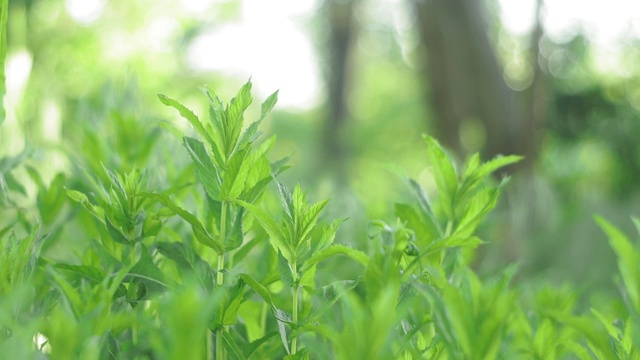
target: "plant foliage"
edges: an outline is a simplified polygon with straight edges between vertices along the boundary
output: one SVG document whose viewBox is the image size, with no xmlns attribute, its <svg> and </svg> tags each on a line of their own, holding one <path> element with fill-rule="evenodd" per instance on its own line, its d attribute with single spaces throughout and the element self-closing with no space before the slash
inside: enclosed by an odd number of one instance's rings
<svg viewBox="0 0 640 360">
<path fill-rule="evenodd" d="M 163 189 L 152 181 L 167 173 L 153 167 L 134 167 L 121 171 L 104 165 L 69 176 L 60 174 L 47 184 L 36 169 L 23 164 L 30 154 L 0 160 L 4 197 L 3 206 L 13 206 L 13 193 L 27 193 L 11 173 L 22 166 L 36 185 L 34 209 L 38 222 L 16 215 L 0 231 L 0 353 L 9 358 L 93 359 L 145 358 L 162 359 L 423 359 L 636 359 L 640 345 L 640 248 L 604 219 L 597 218 L 619 260 L 620 282 L 625 306 L 615 310 L 604 308 L 580 311 L 572 289 L 543 287 L 526 296 L 523 285 L 516 283 L 517 265 L 484 279 L 470 266 L 475 249 L 490 242 L 478 236 L 477 228 L 497 204 L 507 177 L 497 182 L 495 172 L 520 160 L 518 156 L 502 156 L 483 163 L 476 153 L 459 167 L 433 137 L 425 136 L 424 161 L 435 181 L 436 191 L 429 193 L 416 180 L 407 179 L 413 200 L 394 204 L 394 221 L 370 220 L 366 248 L 359 248 L 339 231 L 346 218 L 328 219 L 325 212 L 329 200 L 312 201 L 299 184 L 292 190 L 277 178 L 287 167 L 285 158 L 275 161 L 268 159 L 276 138 L 260 139 L 260 125 L 277 103 L 277 91 L 263 102 L 257 119 L 245 125 L 245 114 L 252 103 L 251 82 L 247 82 L 227 104 L 210 89 L 205 89 L 209 112 L 203 119 L 176 100 L 160 94 L 160 102 L 173 109 L 192 127 L 178 138 L 191 165 L 171 176 Z M 42 248 L 44 244 L 60 241 L 65 235 L 85 244 L 73 257 L 62 260 Z M 341 266 L 351 268 L 353 276 L 338 273 Z"/>
</svg>

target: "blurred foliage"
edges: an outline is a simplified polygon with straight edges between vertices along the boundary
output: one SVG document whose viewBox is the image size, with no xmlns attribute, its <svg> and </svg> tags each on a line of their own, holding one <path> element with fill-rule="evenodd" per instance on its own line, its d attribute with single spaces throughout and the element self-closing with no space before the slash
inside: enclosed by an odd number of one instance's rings
<svg viewBox="0 0 640 360">
<path fill-rule="evenodd" d="M 243 1 L 217 1 L 194 10 L 184 1 L 135 1 L 10 0 L 2 9 L 1 21 L 8 8 L 6 113 L 0 134 L 0 353 L 29 359 L 34 345 L 52 358 L 145 357 L 157 351 L 167 358 L 200 357 L 209 349 L 208 334 L 216 332 L 216 347 L 242 359 L 279 357 L 304 358 L 311 348 L 319 357 L 365 358 L 516 358 L 634 358 L 639 343 L 637 245 L 625 237 L 633 224 L 619 223 L 621 231 L 592 213 L 616 220 L 639 211 L 640 148 L 633 134 L 640 134 L 640 54 L 638 40 L 629 40 L 614 69 L 606 72 L 598 62 L 602 51 L 581 32 L 561 43 L 542 36 L 539 59 L 529 60 L 527 40 L 507 33 L 497 24 L 491 28 L 508 84 L 521 95 L 529 88 L 533 66 L 540 66 L 548 85 L 549 112 L 543 133 L 540 158 L 532 173 L 515 174 L 502 202 L 497 199 L 504 183 L 488 175 L 519 158 L 507 156 L 482 163 L 478 156 L 457 160 L 428 136 L 426 150 L 420 133 L 432 130 L 437 120 L 423 96 L 422 67 L 412 13 L 401 16 L 393 2 L 359 2 L 355 20 L 359 29 L 352 53 L 352 84 L 346 95 L 348 113 L 342 136 L 349 183 L 341 188 L 319 159 L 324 147 L 319 135 L 327 112 L 326 107 L 277 108 L 262 130 L 279 138 L 261 139 L 244 119 L 262 119 L 276 103 L 274 94 L 261 109 L 250 108 L 249 82 L 227 106 L 209 91 L 209 103 L 194 89 L 206 83 L 226 99 L 246 77 L 196 68 L 190 62 L 190 49 L 199 36 L 236 20 L 242 13 Z M 305 20 L 319 48 L 326 44 L 326 14 L 319 5 Z M 459 135 L 471 152 L 482 151 L 482 130 L 473 122 Z M 272 160 L 290 157 L 294 167 L 279 175 L 284 163 Z M 171 94 L 160 99 L 174 110 L 160 107 L 156 93 Z M 79 4 L 91 5 L 84 17 L 77 14 Z M 219 55 L 233 50 L 209 43 Z M 519 268 L 504 266 L 516 260 L 522 263 Z M 609 236 L 609 248 L 597 225 Z M 617 283 L 610 282 L 617 264 Z M 318 221 L 321 213 L 334 222 Z M 332 201 L 306 202 L 333 197 Z"/>
<path fill-rule="evenodd" d="M 81 19 L 72 15 L 73 0 L 10 0 L 7 39 L 7 117 L 0 130 L 0 227 L 15 223 L 24 238 L 41 222 L 41 231 L 50 234 L 42 248 L 53 258 L 76 258 L 88 245 L 77 240 L 73 234 L 81 231 L 96 237 L 105 232 L 79 205 L 63 201 L 66 187 L 86 192 L 95 191 L 94 181 L 105 184 L 110 181 L 104 167 L 123 174 L 134 168 L 155 168 L 148 180 L 150 191 L 171 187 L 174 194 L 189 203 L 194 201 L 184 187 L 193 183 L 196 172 L 180 145 L 171 140 L 173 131 L 187 129 L 186 123 L 170 122 L 176 114 L 157 105 L 156 93 L 170 93 L 200 114 L 206 107 L 191 90 L 205 83 L 227 95 L 247 78 L 216 71 L 196 69 L 189 61 L 190 48 L 201 35 L 232 23 L 242 16 L 243 2 L 235 0 L 212 2 L 196 11 L 179 1 L 88 1 L 98 9 Z M 609 71 L 599 65 L 600 48 L 581 32 L 561 42 L 542 37 L 540 60 L 527 59 L 528 38 L 509 34 L 496 21 L 490 29 L 502 61 L 507 82 L 519 92 L 526 91 L 533 67 L 540 65 L 548 83 L 549 112 L 541 147 L 541 155 L 534 174 L 514 178 L 512 187 L 492 218 L 478 230 L 495 241 L 492 250 L 482 250 L 475 266 L 482 269 L 498 268 L 516 258 L 522 259 L 525 275 L 580 282 L 590 289 L 608 285 L 615 258 L 598 236 L 590 214 L 597 212 L 614 219 L 638 212 L 638 186 L 640 175 L 640 148 L 633 134 L 640 133 L 639 47 L 637 39 L 621 44 L 620 61 Z M 393 219 L 393 199 L 410 199 L 412 189 L 401 181 L 407 175 L 417 179 L 429 192 L 437 188 L 432 175 L 422 166 L 425 156 L 419 133 L 432 131 L 436 120 L 428 104 L 424 102 L 418 39 L 414 32 L 415 16 L 394 2 L 360 2 L 355 19 L 358 30 L 352 54 L 352 84 L 347 97 L 348 117 L 342 139 L 345 143 L 349 186 L 337 189 L 330 173 L 325 172 L 318 156 L 323 150 L 319 136 L 327 110 L 319 105 L 303 110 L 277 108 L 264 132 L 279 134 L 272 152 L 274 159 L 290 156 L 295 167 L 282 175 L 282 182 L 291 185 L 299 181 L 306 187 L 312 186 L 322 198 L 334 196 L 326 211 L 334 217 L 352 216 L 342 229 L 356 243 L 369 241 L 361 234 L 368 218 Z M 326 14 L 319 5 L 297 19 L 306 25 L 319 50 L 326 46 Z M 461 136 L 474 152 L 482 145 L 482 131 L 472 123 Z M 220 54 L 230 51 L 210 43 Z M 320 56 L 319 67 L 329 62 Z M 75 216 L 82 221 L 67 222 Z M 631 226 L 619 223 L 626 231 Z M 489 18 L 499 20 L 495 12 Z"/>
</svg>

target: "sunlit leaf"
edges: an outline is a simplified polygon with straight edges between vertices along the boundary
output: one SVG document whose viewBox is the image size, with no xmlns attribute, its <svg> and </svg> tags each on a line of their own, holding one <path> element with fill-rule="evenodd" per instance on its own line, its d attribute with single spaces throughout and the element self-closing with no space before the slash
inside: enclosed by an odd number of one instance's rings
<svg viewBox="0 0 640 360">
<path fill-rule="evenodd" d="M 452 218 L 454 214 L 453 201 L 458 185 L 458 181 L 456 173 L 452 163 L 438 142 L 434 139 L 425 135 L 424 138 L 427 143 L 427 157 L 433 172 L 443 210 L 447 217 Z"/>
<path fill-rule="evenodd" d="M 196 217 L 174 203 L 167 195 L 151 193 L 142 193 L 138 195 L 140 196 L 151 199 L 163 205 L 188 222 L 192 227 L 193 232 L 197 240 L 204 245 L 212 248 L 218 253 L 224 253 L 223 246 L 219 241 L 210 236 L 204 227 Z"/>
<path fill-rule="evenodd" d="M 183 137 L 184 145 L 188 151 L 192 160 L 195 165 L 198 177 L 206 192 L 212 199 L 220 201 L 221 199 L 221 182 L 220 175 L 208 154 L 203 143 L 195 139 L 188 137 Z"/>
</svg>

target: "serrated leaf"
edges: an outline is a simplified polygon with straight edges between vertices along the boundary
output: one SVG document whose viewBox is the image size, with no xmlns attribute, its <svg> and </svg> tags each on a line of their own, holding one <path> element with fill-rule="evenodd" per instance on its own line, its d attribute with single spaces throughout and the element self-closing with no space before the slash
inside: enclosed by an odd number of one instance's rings
<svg viewBox="0 0 640 360">
<path fill-rule="evenodd" d="M 458 209 L 460 220 L 456 227 L 454 234 L 462 237 L 471 235 L 475 230 L 477 226 L 485 215 L 495 207 L 498 201 L 499 195 L 499 190 L 496 188 L 485 188 L 475 193 L 469 200 L 464 209 Z"/>
<path fill-rule="evenodd" d="M 314 254 L 325 249 L 330 246 L 334 242 L 336 234 L 339 228 L 348 218 L 339 218 L 334 220 L 331 224 L 324 226 L 323 230 L 323 234 L 321 238 L 313 244 L 313 246 L 309 253 Z"/>
<path fill-rule="evenodd" d="M 153 200 L 163 205 L 188 222 L 192 227 L 193 232 L 197 240 L 204 245 L 214 249 L 219 254 L 223 254 L 224 250 L 223 245 L 217 240 L 210 236 L 204 227 L 196 217 L 174 203 L 167 195 L 152 193 L 140 193 L 139 196 Z"/>
<path fill-rule="evenodd" d="M 227 354 L 231 360 L 245 360 L 246 358 L 244 354 L 229 332 L 227 331 L 223 331 L 219 333 L 223 336 L 223 343 L 226 350 L 227 348 Z"/>
<path fill-rule="evenodd" d="M 236 200 L 234 201 L 249 211 L 258 221 L 270 237 L 270 242 L 276 251 L 280 251 L 285 258 L 290 262 L 293 263 L 293 254 L 286 242 L 285 236 L 276 222 L 271 216 L 256 206 L 241 200 Z"/>
<path fill-rule="evenodd" d="M 409 182 L 414 191 L 415 194 L 418 201 L 418 204 L 423 215 L 425 223 L 432 224 L 436 231 L 437 239 L 443 236 L 442 228 L 431 207 L 429 199 L 426 193 L 418 183 L 414 179 L 409 179 Z"/>
<path fill-rule="evenodd" d="M 293 221 L 294 217 L 294 209 L 293 198 L 291 193 L 288 188 L 281 183 L 276 180 L 277 187 L 280 195 L 282 205 L 286 215 Z"/>
<path fill-rule="evenodd" d="M 272 181 L 272 177 L 270 176 L 264 178 L 259 181 L 249 189 L 243 192 L 240 199 L 249 203 L 254 203 L 258 198 L 264 191 L 269 183 Z"/>
<path fill-rule="evenodd" d="M 84 193 L 74 190 L 66 189 L 66 193 L 68 197 L 75 201 L 79 203 L 86 209 L 95 217 L 99 220 L 104 223 L 105 214 L 103 209 L 91 203 L 88 198 Z"/>
<path fill-rule="evenodd" d="M 278 253 L 278 262 L 277 266 L 280 277 L 281 280 L 286 287 L 293 287 L 295 282 L 299 279 L 294 279 L 291 266 L 289 261 L 287 261 L 279 251 Z"/>
<path fill-rule="evenodd" d="M 172 107 L 178 111 L 182 117 L 186 119 L 193 127 L 200 136 L 211 146 L 216 146 L 213 140 L 209 134 L 205 129 L 201 122 L 195 114 L 189 109 L 177 101 L 165 95 L 159 94 L 158 93 L 158 97 L 164 105 Z"/>
<path fill-rule="evenodd" d="M 412 230 L 414 231 L 417 236 L 418 243 L 422 246 L 426 246 L 437 239 L 441 236 L 437 226 L 433 223 L 429 217 L 423 217 L 419 215 L 417 210 L 407 204 L 395 203 L 395 215 Z"/>
<path fill-rule="evenodd" d="M 76 279 L 84 278 L 95 284 L 100 283 L 104 279 L 106 275 L 104 271 L 98 267 L 87 265 L 72 265 L 60 263 L 55 263 L 53 266 L 57 269 L 66 271 L 74 275 L 75 275 Z"/>
<path fill-rule="evenodd" d="M 95 253 L 98 257 L 103 268 L 104 268 L 108 271 L 117 271 L 123 267 L 123 263 L 114 257 L 104 245 L 97 241 L 98 240 L 93 239 L 90 244 L 91 248 Z M 132 267 L 135 264 L 131 264 Z"/>
<path fill-rule="evenodd" d="M 276 161 L 275 161 L 270 164 L 272 170 L 273 176 L 277 176 L 278 175 L 290 167 L 291 166 L 287 165 L 288 161 L 289 161 L 289 157 L 285 157 L 281 159 Z"/>
<path fill-rule="evenodd" d="M 453 218 L 454 214 L 453 199 L 455 196 L 458 185 L 458 181 L 456 173 L 452 163 L 438 142 L 434 139 L 425 135 L 424 138 L 427 143 L 427 157 L 430 165 L 431 165 L 435 180 L 439 193 L 443 211 L 448 218 Z"/>
<path fill-rule="evenodd" d="M 312 230 L 317 222 L 318 219 L 321 212 L 330 200 L 325 200 L 311 206 L 308 210 L 304 212 L 304 217 L 299 220 L 299 229 L 297 229 L 299 243 L 297 244 L 298 246 L 303 245 Z M 299 251 L 298 255 L 300 255 L 300 251 L 304 249 L 300 248 L 297 250 Z"/>
<path fill-rule="evenodd" d="M 274 312 L 276 308 L 273 302 L 268 289 L 263 285 L 248 274 L 243 273 L 238 275 L 244 282 L 258 294 Z"/>
<path fill-rule="evenodd" d="M 228 252 L 236 249 L 242 245 L 244 239 L 243 218 L 245 208 L 239 207 L 236 212 L 235 218 L 226 217 L 233 222 L 228 224 L 224 246 L 225 250 Z M 228 210 L 231 211 L 231 209 Z"/>
<path fill-rule="evenodd" d="M 436 333 L 444 343 L 450 355 L 455 358 L 462 353 L 457 335 L 453 327 L 446 304 L 440 294 L 430 286 L 419 283 L 415 283 L 414 286 L 425 295 L 426 298 L 430 300 L 434 308 L 433 315 L 433 322 Z"/>
<path fill-rule="evenodd" d="M 147 295 L 145 299 L 152 295 L 161 293 L 167 289 L 170 289 L 176 286 L 164 274 L 157 266 L 154 262 L 148 249 L 142 243 L 135 246 L 140 249 L 141 256 L 133 267 L 129 271 L 127 275 L 129 282 L 136 282 L 143 283 L 147 290 Z M 136 299 L 140 301 L 144 299 Z"/>
<path fill-rule="evenodd" d="M 215 278 L 214 271 L 209 263 L 203 260 L 195 250 L 188 244 L 180 242 L 157 242 L 157 248 L 160 253 L 170 259 L 176 262 L 183 276 L 191 274 L 195 276 L 202 288 L 208 291 L 213 289 L 215 282 Z"/>
<path fill-rule="evenodd" d="M 501 168 L 521 161 L 525 157 L 513 155 L 508 156 L 497 156 L 491 160 L 487 161 L 479 167 L 477 171 L 478 177 L 483 178 Z"/>
<path fill-rule="evenodd" d="M 78 291 L 61 275 L 52 267 L 48 266 L 46 269 L 48 274 L 53 277 L 53 284 L 60 292 L 64 297 L 68 308 L 75 318 L 78 319 L 80 315 L 80 309 L 83 302 L 81 297 Z"/>
<path fill-rule="evenodd" d="M 609 319 L 603 314 L 597 310 L 591 307 L 591 311 L 605 328 L 607 331 L 610 337 L 617 340 L 619 338 L 620 332 L 614 325 L 614 319 Z"/>
<path fill-rule="evenodd" d="M 291 353 L 290 352 L 287 337 L 286 327 L 285 323 L 289 321 L 285 321 L 288 317 L 286 313 L 285 313 L 281 310 L 277 309 L 279 310 L 276 310 L 276 316 L 278 328 L 278 333 L 279 331 L 281 341 L 285 349 L 287 354 Z"/>
<path fill-rule="evenodd" d="M 229 161 L 224 177 L 224 180 L 222 186 L 222 195 L 226 201 L 239 198 L 240 195 L 244 189 L 244 187 L 251 164 L 248 160 L 247 154 L 249 153 L 249 148 L 244 148 L 234 153 Z"/>
<path fill-rule="evenodd" d="M 121 230 L 116 227 L 111 221 L 108 216 L 105 215 L 104 222 L 105 222 L 105 226 L 110 236 L 115 242 L 127 245 L 131 245 L 131 243 L 127 237 L 123 234 L 122 234 Z"/>
<path fill-rule="evenodd" d="M 278 99 L 279 90 L 277 90 L 269 96 L 267 98 L 262 104 L 261 107 L 261 118 L 265 117 L 269 114 L 276 104 Z"/>
<path fill-rule="evenodd" d="M 311 267 L 324 260 L 335 255 L 341 254 L 349 257 L 358 262 L 364 266 L 367 267 L 369 263 L 369 257 L 364 253 L 358 250 L 343 245 L 335 244 L 313 255 L 308 259 L 304 263 L 301 268 L 301 271 L 305 271 Z"/>
<path fill-rule="evenodd" d="M 44 223 L 48 224 L 52 223 L 59 214 L 66 201 L 63 190 L 64 190 L 64 184 L 66 181 L 66 177 L 61 173 L 56 175 L 48 188 L 39 185 L 39 189 L 37 199 L 37 204 Z"/>
<path fill-rule="evenodd" d="M 432 243 L 425 251 L 425 255 L 439 250 L 447 248 L 462 247 L 467 247 L 474 248 L 483 243 L 483 241 L 477 237 L 473 236 L 461 236 L 453 235 L 437 241 Z"/>
<path fill-rule="evenodd" d="M 254 141 L 259 134 L 257 130 L 261 122 L 263 121 L 273 108 L 277 102 L 278 90 L 272 94 L 265 100 L 261 106 L 261 115 L 259 119 L 251 124 L 245 131 L 241 137 L 239 144 L 240 148 L 245 145 Z"/>
<path fill-rule="evenodd" d="M 209 156 L 203 143 L 198 140 L 185 136 L 183 139 L 184 145 L 188 152 L 196 168 L 197 175 L 207 194 L 211 198 L 218 201 L 222 201 L 221 194 L 221 179 L 216 167 Z"/>
<path fill-rule="evenodd" d="M 473 194 L 484 179 L 500 168 L 520 161 L 523 158 L 519 156 L 498 156 L 491 160 L 479 166 L 479 154 L 474 154 L 468 162 L 455 200 L 459 203 L 463 203 L 467 201 L 467 198 Z"/>
<path fill-rule="evenodd" d="M 251 90 L 252 86 L 250 79 L 243 85 L 234 98 L 232 98 L 225 112 L 227 122 L 226 123 L 226 137 L 225 141 L 227 145 L 227 156 L 229 156 L 236 146 L 243 124 L 243 112 L 249 107 L 252 102 Z"/>
<path fill-rule="evenodd" d="M 640 270 L 637 268 L 640 263 L 640 254 L 627 237 L 619 230 L 603 218 L 596 216 L 595 219 L 601 229 L 605 232 L 609 239 L 610 244 L 618 258 L 618 267 L 627 291 L 630 301 L 636 312 L 640 313 Z"/>
<path fill-rule="evenodd" d="M 561 314 L 551 314 L 554 318 L 567 326 L 573 328 L 584 335 L 588 341 L 592 350 L 598 359 L 613 360 L 618 358 L 613 352 L 605 334 L 597 327 L 595 327 L 593 322 L 589 319 L 583 317 L 569 316 Z"/>
<path fill-rule="evenodd" d="M 243 300 L 244 289 L 245 283 L 241 277 L 234 285 L 229 291 L 225 298 L 225 300 L 222 304 L 223 311 L 222 312 L 221 324 L 225 326 L 235 324 L 238 320 L 237 312 Z"/>
</svg>

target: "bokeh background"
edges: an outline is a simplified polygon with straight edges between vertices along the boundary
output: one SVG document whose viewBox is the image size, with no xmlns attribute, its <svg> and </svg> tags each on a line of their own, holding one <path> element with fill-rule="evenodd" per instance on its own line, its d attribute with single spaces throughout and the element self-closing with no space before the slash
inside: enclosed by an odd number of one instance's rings
<svg viewBox="0 0 640 360">
<path fill-rule="evenodd" d="M 480 272 L 491 272 L 511 262 L 520 262 L 522 278 L 571 284 L 586 293 L 595 288 L 614 291 L 615 257 L 591 217 L 599 213 L 631 234 L 630 215 L 640 214 L 640 3 L 634 0 L 585 1 L 571 0 L 136 0 L 9 0 L 6 119 L 0 130 L 0 152 L 4 209 L 0 226 L 16 215 L 27 222 L 35 220 L 24 204 L 33 200 L 38 181 L 28 169 L 37 169 L 45 185 L 54 181 L 74 189 L 73 174 L 82 170 L 101 174 L 103 166 L 125 172 L 135 166 L 149 170 L 159 191 L 166 183 L 177 183 L 188 158 L 172 131 L 189 128 L 172 110 L 161 105 L 156 96 L 159 92 L 180 100 L 206 118 L 206 100 L 199 89 L 206 84 L 227 100 L 251 77 L 257 104 L 279 88 L 279 105 L 262 130 L 278 137 L 273 157 L 290 156 L 293 167 L 281 177 L 290 186 L 300 182 L 318 199 L 330 196 L 333 215 L 352 217 L 340 236 L 366 242 L 366 224 L 369 219 L 393 220 L 393 203 L 409 198 L 405 177 L 416 178 L 430 193 L 435 191 L 426 160 L 421 133 L 433 134 L 461 164 L 468 155 L 479 151 L 485 159 L 501 154 L 523 154 L 527 159 L 507 172 L 512 177 L 499 206 L 481 230 L 485 244 L 474 264 Z M 64 220 L 41 219 L 58 240 L 49 252 L 73 252 L 73 229 L 63 229 Z M 21 159 L 28 166 L 8 172 Z"/>
</svg>

